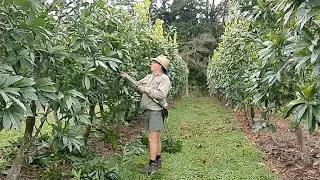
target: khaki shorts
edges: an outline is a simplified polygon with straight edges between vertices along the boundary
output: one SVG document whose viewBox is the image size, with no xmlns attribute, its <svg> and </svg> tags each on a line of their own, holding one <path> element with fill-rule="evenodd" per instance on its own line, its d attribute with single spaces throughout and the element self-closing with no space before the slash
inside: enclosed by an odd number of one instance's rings
<svg viewBox="0 0 320 180">
<path fill-rule="evenodd" d="M 161 112 L 162 111 L 146 110 L 144 112 L 144 127 L 146 131 L 163 131 L 164 129 L 164 125 L 163 118 Z"/>
</svg>

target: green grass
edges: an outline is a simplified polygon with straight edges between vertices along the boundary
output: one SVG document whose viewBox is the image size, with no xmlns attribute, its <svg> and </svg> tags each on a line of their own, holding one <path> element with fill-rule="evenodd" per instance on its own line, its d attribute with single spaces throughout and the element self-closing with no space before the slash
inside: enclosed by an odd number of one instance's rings
<svg viewBox="0 0 320 180">
<path fill-rule="evenodd" d="M 0 131 L 0 147 L 2 147 L 10 145 L 10 143 L 9 142 L 13 140 L 13 141 L 19 139 L 17 138 L 23 137 L 25 129 L 25 122 L 22 122 L 21 125 L 22 126 L 18 129 L 6 130 Z M 47 122 L 45 122 L 43 127 L 41 131 L 42 135 L 43 134 L 51 133 L 52 128 L 51 127 Z M 36 119 L 36 127 L 39 127 L 40 125 L 40 120 L 38 119 Z M 48 116 L 48 120 L 49 122 L 53 122 L 53 118 L 52 116 Z M 37 129 L 34 129 L 34 133 L 36 130 Z"/>
<path fill-rule="evenodd" d="M 125 166 L 121 173 L 130 179 L 221 179 L 229 180 L 234 179 L 252 179 L 256 180 L 271 179 L 277 179 L 265 165 L 262 161 L 259 151 L 252 146 L 246 139 L 244 134 L 236 128 L 232 115 L 229 111 L 217 106 L 213 99 L 205 98 L 185 98 L 176 103 L 176 109 L 171 109 L 168 121 L 167 126 L 172 132 L 175 138 L 180 138 L 183 142 L 183 148 L 181 153 L 175 154 L 163 153 L 163 168 L 150 177 L 143 176 L 138 173 L 139 168 L 143 167 L 148 159 L 147 153 L 143 156 L 139 156 L 133 157 L 132 162 Z"/>
</svg>

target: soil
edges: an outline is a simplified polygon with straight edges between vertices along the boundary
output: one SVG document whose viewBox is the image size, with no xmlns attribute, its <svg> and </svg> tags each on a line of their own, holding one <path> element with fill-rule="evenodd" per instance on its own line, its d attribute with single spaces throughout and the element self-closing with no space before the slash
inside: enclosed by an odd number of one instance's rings
<svg viewBox="0 0 320 180">
<path fill-rule="evenodd" d="M 142 118 L 138 118 L 128 123 L 117 123 L 109 126 L 110 129 L 116 132 L 120 135 L 120 140 L 123 144 L 127 142 L 129 142 L 133 140 L 142 133 L 143 127 L 143 120 Z M 97 138 L 101 138 L 101 134 L 93 133 L 90 137 L 88 141 L 88 144 L 92 153 L 106 157 L 109 157 L 117 153 L 119 146 L 114 146 L 110 143 L 106 143 L 100 140 L 97 140 Z"/>
<path fill-rule="evenodd" d="M 237 124 L 240 129 L 245 133 L 248 140 L 252 142 L 253 145 L 261 151 L 262 157 L 267 165 L 274 173 L 278 175 L 280 179 L 287 180 L 320 180 L 320 164 L 309 167 L 306 167 L 303 163 L 301 156 L 300 150 L 297 144 L 297 139 L 294 130 L 290 128 L 288 121 L 276 116 L 272 116 L 271 119 L 276 126 L 276 132 L 264 131 L 254 132 L 249 124 L 251 124 L 250 116 L 247 121 L 244 112 L 233 112 Z M 304 131 L 304 136 L 306 144 L 312 163 L 320 161 L 320 131 L 318 128 L 318 131 L 312 134 L 307 133 L 309 132 Z"/>
</svg>

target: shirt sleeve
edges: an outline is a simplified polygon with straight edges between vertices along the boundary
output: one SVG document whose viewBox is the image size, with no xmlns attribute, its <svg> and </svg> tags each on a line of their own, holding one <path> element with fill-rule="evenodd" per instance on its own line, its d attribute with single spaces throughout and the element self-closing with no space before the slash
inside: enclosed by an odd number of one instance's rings
<svg viewBox="0 0 320 180">
<path fill-rule="evenodd" d="M 127 76 L 126 78 L 132 85 L 137 86 L 138 82 L 130 76 Z"/>
<path fill-rule="evenodd" d="M 126 79 L 128 81 L 134 86 L 138 86 L 143 85 L 141 84 L 147 82 L 150 76 L 148 75 L 146 76 L 142 79 L 138 81 L 137 81 L 133 78 L 131 76 L 127 76 Z"/>
<path fill-rule="evenodd" d="M 146 76 L 142 79 L 138 81 L 137 82 L 137 86 L 143 85 L 142 84 L 147 82 L 150 77 L 150 75 L 148 75 Z"/>
<path fill-rule="evenodd" d="M 154 88 L 146 87 L 145 93 L 147 93 L 150 97 L 158 100 L 162 100 L 165 99 L 168 94 L 169 91 L 171 87 L 171 83 L 168 77 L 163 77 L 160 81 L 159 85 L 157 89 Z"/>
</svg>

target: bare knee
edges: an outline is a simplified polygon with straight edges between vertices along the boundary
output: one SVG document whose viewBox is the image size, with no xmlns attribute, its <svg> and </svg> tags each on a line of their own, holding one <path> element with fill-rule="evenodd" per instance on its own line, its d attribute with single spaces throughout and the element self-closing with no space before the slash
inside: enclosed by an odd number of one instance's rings
<svg viewBox="0 0 320 180">
<path fill-rule="evenodd" d="M 158 139 L 158 133 L 156 132 L 149 132 L 148 137 L 149 142 L 152 143 L 157 143 Z"/>
</svg>

